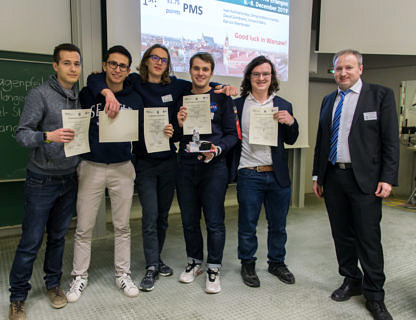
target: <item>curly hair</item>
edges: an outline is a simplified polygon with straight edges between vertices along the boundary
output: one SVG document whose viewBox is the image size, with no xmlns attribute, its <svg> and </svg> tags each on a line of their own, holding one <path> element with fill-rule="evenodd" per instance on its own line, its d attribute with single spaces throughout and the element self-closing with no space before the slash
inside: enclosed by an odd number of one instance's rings
<svg viewBox="0 0 416 320">
<path fill-rule="evenodd" d="M 250 79 L 252 70 L 256 67 L 262 64 L 267 63 L 271 66 L 271 83 L 268 89 L 268 94 L 269 96 L 279 90 L 279 83 L 278 83 L 276 70 L 273 64 L 270 59 L 269 59 L 264 56 L 258 56 L 251 61 L 246 67 L 244 71 L 244 77 L 240 87 L 241 91 L 241 96 L 247 96 L 252 90 L 251 81 Z"/>
<path fill-rule="evenodd" d="M 151 57 L 153 49 L 159 48 L 164 50 L 167 53 L 168 57 L 168 61 L 166 66 L 166 70 L 163 73 L 161 77 L 161 83 L 162 85 L 166 85 L 170 83 L 170 75 L 172 71 L 171 58 L 168 49 L 164 46 L 160 44 L 154 44 L 145 51 L 141 60 L 140 65 L 136 68 L 140 75 L 143 82 L 144 83 L 148 81 L 148 67 L 146 63 L 149 58 Z"/>
</svg>

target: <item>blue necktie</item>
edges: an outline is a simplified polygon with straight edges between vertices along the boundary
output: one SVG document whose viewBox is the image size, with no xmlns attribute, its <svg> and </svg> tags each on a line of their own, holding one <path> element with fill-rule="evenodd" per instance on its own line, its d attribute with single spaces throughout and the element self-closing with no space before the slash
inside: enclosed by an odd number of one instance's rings
<svg viewBox="0 0 416 320">
<path fill-rule="evenodd" d="M 332 124 L 331 132 L 330 147 L 329 159 L 333 166 L 336 162 L 337 158 L 337 152 L 338 136 L 341 116 L 343 104 L 345 97 L 352 90 L 348 90 L 346 91 L 340 91 L 340 100 L 336 108 L 333 119 Z"/>
</svg>

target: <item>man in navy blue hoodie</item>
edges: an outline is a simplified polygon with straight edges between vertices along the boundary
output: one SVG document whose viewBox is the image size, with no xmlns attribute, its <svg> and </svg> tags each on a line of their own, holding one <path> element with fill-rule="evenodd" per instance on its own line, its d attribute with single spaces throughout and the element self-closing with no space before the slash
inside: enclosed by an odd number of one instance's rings
<svg viewBox="0 0 416 320">
<path fill-rule="evenodd" d="M 105 100 L 104 96 L 95 97 L 87 87 L 80 92 L 80 101 L 83 108 L 91 108 L 91 118 L 89 136 L 90 152 L 81 156 L 83 160 L 78 167 L 79 186 L 77 200 L 77 226 L 75 235 L 73 269 L 71 273 L 73 279 L 69 291 L 66 295 L 69 302 L 76 302 L 80 297 L 87 284 L 88 270 L 91 254 L 91 239 L 99 207 L 107 187 L 110 196 L 114 229 L 115 245 L 114 256 L 116 285 L 123 290 L 125 295 L 131 297 L 137 296 L 139 292 L 130 277 L 130 228 L 129 223 L 131 206 L 134 187 L 135 171 L 131 161 L 132 155 L 132 142 L 99 143 L 99 112 L 104 110 Z M 132 109 L 137 110 L 143 107 L 141 96 L 132 88 L 130 81 L 126 79 L 129 73 L 132 59 L 128 50 L 121 46 L 115 46 L 109 49 L 103 60 L 103 66 L 106 76 L 106 84 L 113 92 L 121 104 L 121 109 Z"/>
<path fill-rule="evenodd" d="M 188 260 L 188 264 L 185 270 L 181 274 L 179 280 L 184 283 L 191 283 L 196 276 L 202 273 L 203 249 L 203 240 L 200 226 L 201 210 L 203 210 L 207 229 L 207 247 L 208 251 L 207 262 L 206 293 L 217 293 L 221 291 L 219 272 L 221 266 L 225 239 L 225 230 L 224 219 L 225 213 L 224 204 L 226 189 L 228 181 L 228 171 L 225 159 L 225 155 L 236 143 L 238 139 L 231 98 L 223 94 L 214 93 L 209 84 L 215 65 L 213 58 L 209 53 L 197 53 L 190 60 L 190 73 L 192 80 L 192 90 L 187 94 L 210 94 L 211 126 L 212 134 L 201 134 L 201 139 L 211 142 L 210 152 L 204 153 L 186 153 L 186 146 L 192 139 L 193 135 L 182 135 L 179 150 L 179 168 L 177 178 L 177 194 L 180 207 Z M 181 106 L 178 115 L 178 124 L 182 127 L 187 115 L 186 106 Z"/>
</svg>

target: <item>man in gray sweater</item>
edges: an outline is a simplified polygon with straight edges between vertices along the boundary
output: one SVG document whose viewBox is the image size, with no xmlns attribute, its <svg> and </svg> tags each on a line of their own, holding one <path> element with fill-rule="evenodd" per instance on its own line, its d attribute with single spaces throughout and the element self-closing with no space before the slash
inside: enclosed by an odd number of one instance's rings
<svg viewBox="0 0 416 320">
<path fill-rule="evenodd" d="M 81 57 L 79 48 L 72 44 L 61 44 L 55 48 L 53 56 L 53 65 L 56 75 L 52 75 L 45 83 L 33 89 L 28 93 L 16 133 L 16 140 L 22 145 L 31 149 L 30 159 L 27 166 L 26 180 L 24 188 L 24 215 L 22 223 L 22 233 L 10 274 L 10 297 L 9 320 L 27 319 L 24 309 L 24 303 L 31 288 L 30 280 L 35 260 L 46 229 L 47 237 L 44 265 L 45 282 L 51 304 L 55 308 L 63 308 L 67 303 L 65 295 L 60 288 L 61 271 L 65 240 L 65 235 L 74 213 L 77 190 L 76 167 L 79 161 L 78 157 L 66 157 L 64 151 L 64 143 L 70 142 L 74 137 L 75 133 L 72 129 L 62 128 L 62 109 L 78 109 L 78 89 L 77 84 L 81 71 Z"/>
</svg>

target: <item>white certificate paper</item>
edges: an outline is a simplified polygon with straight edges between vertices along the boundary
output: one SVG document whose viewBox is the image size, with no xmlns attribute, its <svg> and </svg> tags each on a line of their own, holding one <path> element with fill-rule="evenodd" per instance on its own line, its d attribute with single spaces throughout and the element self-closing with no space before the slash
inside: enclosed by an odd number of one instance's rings
<svg viewBox="0 0 416 320">
<path fill-rule="evenodd" d="M 74 139 L 67 143 L 64 143 L 64 150 L 66 157 L 68 157 L 84 153 L 90 152 L 89 139 L 89 129 L 91 114 L 91 109 L 74 109 L 70 110 L 62 110 L 62 114 L 63 128 L 73 129 L 75 133 Z"/>
<path fill-rule="evenodd" d="M 252 107 L 250 110 L 249 142 L 249 144 L 265 145 L 270 146 L 277 146 L 278 136 L 278 121 L 273 119 L 273 114 L 278 111 L 278 107 L 267 108 L 269 107 Z"/>
<path fill-rule="evenodd" d="M 169 139 L 164 133 L 164 127 L 169 124 L 168 109 L 167 107 L 158 107 L 156 108 L 144 108 L 144 136 L 146 148 L 148 153 L 151 153 L 165 151 L 169 151 L 170 149 Z"/>
<path fill-rule="evenodd" d="M 210 105 L 210 94 L 201 94 L 199 95 L 189 95 L 183 97 L 183 104 L 187 109 L 187 116 L 183 126 L 183 131 L 184 135 L 192 135 L 195 128 L 200 134 L 211 134 L 212 132 L 211 124 Z"/>
<path fill-rule="evenodd" d="M 126 142 L 137 141 L 138 139 L 139 124 L 138 119 L 138 110 L 120 109 L 118 115 L 113 119 L 109 118 L 105 112 L 106 111 L 99 111 L 99 143 L 108 142 Z"/>
</svg>

